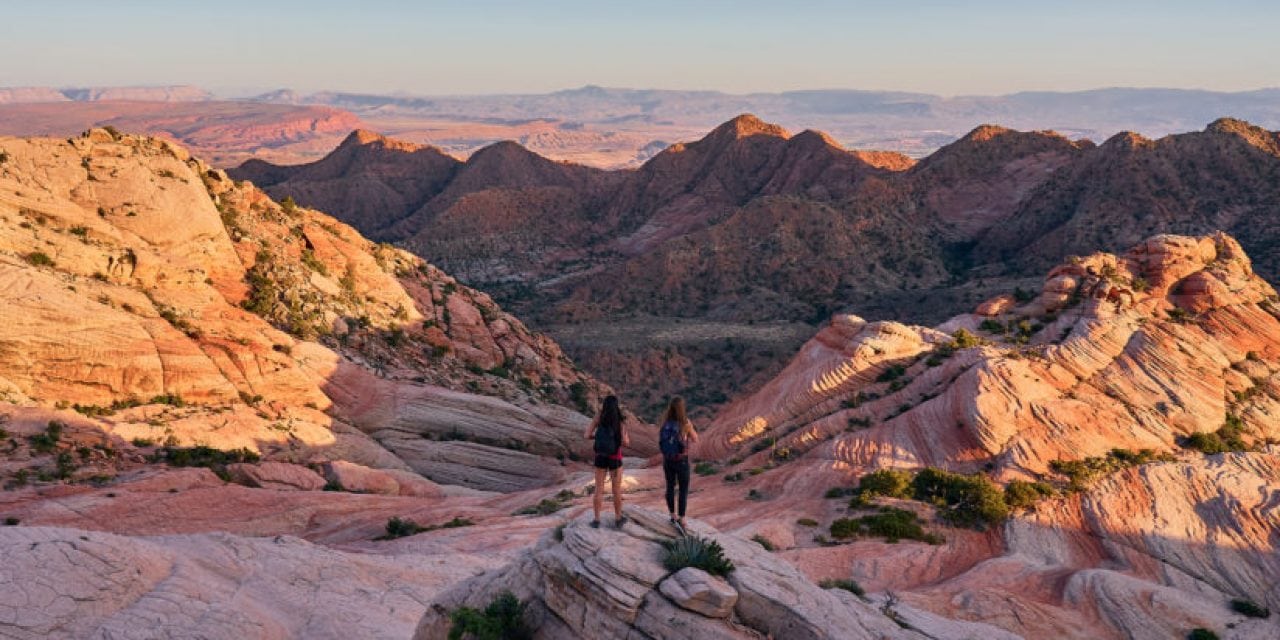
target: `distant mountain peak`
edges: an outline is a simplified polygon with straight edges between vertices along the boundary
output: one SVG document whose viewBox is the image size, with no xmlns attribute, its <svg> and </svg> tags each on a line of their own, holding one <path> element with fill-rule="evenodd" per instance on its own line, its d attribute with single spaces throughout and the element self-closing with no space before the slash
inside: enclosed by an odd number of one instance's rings
<svg viewBox="0 0 1280 640">
<path fill-rule="evenodd" d="M 792 136 L 787 130 L 780 126 L 766 122 L 752 114 L 744 113 L 720 125 L 703 139 L 739 139 L 756 135 L 763 135 L 787 139 Z"/>
<path fill-rule="evenodd" d="M 376 146 L 391 150 L 411 153 L 430 147 L 427 145 L 423 145 L 390 138 L 380 133 L 365 129 L 354 129 L 335 150 L 352 149 L 361 147 Z"/>
<path fill-rule="evenodd" d="M 1214 121 L 1205 128 L 1206 133 L 1233 135 L 1239 137 L 1251 145 L 1274 155 L 1280 156 L 1280 135 L 1252 124 L 1244 120 L 1228 117 L 1224 117 Z"/>
<path fill-rule="evenodd" d="M 960 140 L 976 142 L 984 142 L 1012 132 L 1012 130 L 1001 126 L 990 124 L 981 124 L 962 137 Z"/>
</svg>

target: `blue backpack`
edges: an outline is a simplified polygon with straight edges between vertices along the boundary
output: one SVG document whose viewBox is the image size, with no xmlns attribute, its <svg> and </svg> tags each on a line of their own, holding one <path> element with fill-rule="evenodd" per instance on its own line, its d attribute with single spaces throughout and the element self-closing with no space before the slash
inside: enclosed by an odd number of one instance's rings
<svg viewBox="0 0 1280 640">
<path fill-rule="evenodd" d="M 674 422 L 668 421 L 661 426 L 659 437 L 659 447 L 665 459 L 670 460 L 679 460 L 685 458 L 685 444 L 680 437 L 680 426 Z"/>
</svg>

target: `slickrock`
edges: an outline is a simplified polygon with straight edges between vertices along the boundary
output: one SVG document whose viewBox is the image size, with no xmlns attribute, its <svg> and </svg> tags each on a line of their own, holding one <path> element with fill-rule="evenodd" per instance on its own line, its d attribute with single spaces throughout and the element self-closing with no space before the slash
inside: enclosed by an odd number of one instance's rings
<svg viewBox="0 0 1280 640">
<path fill-rule="evenodd" d="M 785 370 L 758 392 L 731 404 L 718 418 L 700 449 L 705 456 L 721 457 L 768 436 L 790 451 L 863 469 L 885 466 L 938 466 L 970 471 L 985 467 L 1006 478 L 1045 474 L 1052 460 L 1104 455 L 1113 448 L 1177 451 L 1185 435 L 1219 430 L 1227 414 L 1240 419 L 1252 443 L 1280 438 L 1273 415 L 1280 407 L 1270 390 L 1280 351 L 1280 323 L 1272 287 L 1252 273 L 1248 259 L 1236 241 L 1222 234 L 1199 238 L 1158 236 L 1119 256 L 1098 253 L 1051 270 L 1039 297 L 995 315 L 959 316 L 933 330 L 890 323 L 866 323 L 855 317 L 839 316 L 801 350 Z M 968 331 L 964 344 L 950 335 L 961 330 Z"/>
<path fill-rule="evenodd" d="M 810 582 L 786 562 L 759 551 L 755 543 L 720 533 L 695 521 L 690 524 L 696 533 L 718 540 L 737 567 L 727 580 L 739 596 L 729 618 L 710 617 L 681 607 L 669 600 L 660 585 L 673 580 L 661 565 L 662 542 L 675 536 L 664 515 L 641 508 L 628 508 L 632 521 L 621 531 L 606 527 L 592 529 L 586 516 L 570 521 L 557 534 L 544 536 L 537 547 L 511 565 L 467 581 L 433 599 L 414 637 L 424 640 L 447 637 L 450 611 L 464 605 L 483 609 L 500 591 L 509 590 L 528 605 L 528 618 L 537 638 L 615 637 L 620 638 L 747 638 L 773 637 L 804 638 L 925 638 L 923 634 L 900 627 L 882 612 L 860 600 L 841 597 Z"/>
<path fill-rule="evenodd" d="M 40 430 L 50 419 L 115 436 L 114 448 L 208 445 L 220 449 L 247 449 L 270 458 L 304 463 L 338 459 L 403 471 L 469 463 L 478 454 L 471 448 L 442 444 L 427 454 L 395 436 L 408 430 L 414 438 L 473 439 L 477 445 L 527 449 L 509 469 L 495 461 L 493 474 L 510 471 L 521 480 L 484 484 L 509 490 L 553 482 L 559 475 L 533 472 L 545 457 L 576 458 L 588 448 L 579 435 L 587 419 L 557 402 L 585 411 L 609 390 L 578 371 L 550 339 L 533 333 L 487 298 L 405 252 L 374 244 L 322 213 L 271 200 L 251 185 L 234 182 L 168 142 L 97 129 L 67 140 L 0 138 L 0 297 L 0 394 L 45 413 L 25 420 L 23 429 Z M 105 475 L 133 463 L 100 464 Z M 641 453 L 653 451 L 653 442 L 637 441 Z M 411 490 L 430 493 L 430 482 Z"/>
<path fill-rule="evenodd" d="M 0 528 L 0 584 L 0 626 L 7 637 L 22 639 L 55 638 L 188 638 L 194 636 L 214 639 L 269 638 L 405 638 L 412 632 L 427 600 L 444 585 L 471 574 L 467 566 L 437 558 L 340 552 L 287 536 L 248 538 L 222 533 L 136 538 L 70 529 L 22 526 Z"/>
</svg>

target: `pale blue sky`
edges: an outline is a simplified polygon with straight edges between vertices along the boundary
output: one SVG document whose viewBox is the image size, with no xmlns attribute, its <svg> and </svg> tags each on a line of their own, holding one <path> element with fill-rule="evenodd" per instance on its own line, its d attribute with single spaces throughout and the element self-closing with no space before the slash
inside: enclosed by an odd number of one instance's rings
<svg viewBox="0 0 1280 640">
<path fill-rule="evenodd" d="M 42 85 L 65 86 L 190 83 L 225 91 L 283 87 L 425 94 L 539 92 L 592 84 L 618 87 L 771 91 L 805 88 L 897 89 L 946 94 L 1002 93 L 1023 90 L 1067 90 L 1113 86 L 1151 86 L 1239 90 L 1280 85 L 1280 2 L 1269 0 L 1164 1 L 1066 0 L 1055 2 L 973 1 L 705 1 L 638 0 L 615 2 L 469 0 L 457 2 L 325 1 L 0 0 L 0 86 Z"/>
</svg>

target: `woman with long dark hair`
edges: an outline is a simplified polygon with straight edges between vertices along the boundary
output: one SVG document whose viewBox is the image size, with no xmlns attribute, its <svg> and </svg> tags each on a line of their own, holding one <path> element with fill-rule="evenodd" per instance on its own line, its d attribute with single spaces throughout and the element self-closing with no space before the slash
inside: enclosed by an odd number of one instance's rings
<svg viewBox="0 0 1280 640">
<path fill-rule="evenodd" d="M 622 456 L 621 450 L 623 446 L 629 446 L 629 436 L 623 422 L 623 417 L 617 396 L 610 395 L 603 400 L 600 412 L 584 434 L 585 439 L 594 440 L 595 491 L 593 497 L 594 518 L 591 527 L 599 527 L 605 481 L 606 475 L 611 475 L 615 524 L 620 529 L 627 520 L 622 511 L 622 476 L 621 472 Z"/>
<path fill-rule="evenodd" d="M 699 439 L 693 424 L 688 418 L 684 399 L 678 396 L 671 399 L 662 419 L 659 436 L 659 443 L 663 458 L 663 468 L 666 487 L 665 496 L 671 522 L 683 529 L 685 525 L 684 519 L 686 512 L 690 479 L 690 463 L 688 453 L 688 447 Z M 678 487 L 678 505 L 675 499 Z"/>
</svg>

